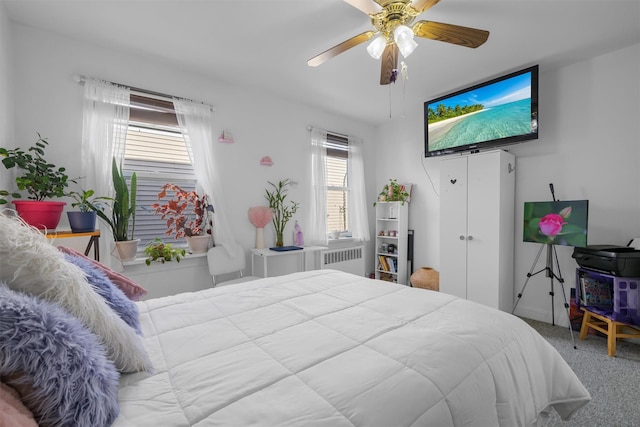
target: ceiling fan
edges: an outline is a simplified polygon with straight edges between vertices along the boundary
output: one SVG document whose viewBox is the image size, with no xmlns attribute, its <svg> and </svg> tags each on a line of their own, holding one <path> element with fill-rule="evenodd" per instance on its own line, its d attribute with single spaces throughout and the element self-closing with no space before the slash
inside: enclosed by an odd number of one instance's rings
<svg viewBox="0 0 640 427">
<path fill-rule="evenodd" d="M 382 57 L 381 66 L 380 85 L 386 85 L 394 81 L 397 74 L 399 52 L 406 58 L 418 44 L 413 40 L 414 36 L 455 44 L 466 47 L 475 48 L 483 44 L 488 39 L 489 31 L 455 25 L 424 20 L 418 21 L 409 27 L 417 16 L 437 4 L 441 0 L 346 0 L 344 1 L 370 16 L 375 31 L 366 31 L 343 42 L 308 60 L 308 66 L 317 66 L 345 51 L 379 35 L 366 49 L 375 60 Z"/>
</svg>

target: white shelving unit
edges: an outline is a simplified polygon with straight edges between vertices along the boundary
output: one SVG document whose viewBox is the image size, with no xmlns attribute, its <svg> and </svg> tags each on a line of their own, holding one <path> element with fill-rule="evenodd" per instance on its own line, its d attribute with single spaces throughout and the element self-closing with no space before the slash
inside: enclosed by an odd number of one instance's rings
<svg viewBox="0 0 640 427">
<path fill-rule="evenodd" d="M 376 245 L 374 265 L 376 266 L 375 278 L 405 285 L 408 284 L 407 270 L 408 246 L 408 202 L 376 202 Z"/>
</svg>

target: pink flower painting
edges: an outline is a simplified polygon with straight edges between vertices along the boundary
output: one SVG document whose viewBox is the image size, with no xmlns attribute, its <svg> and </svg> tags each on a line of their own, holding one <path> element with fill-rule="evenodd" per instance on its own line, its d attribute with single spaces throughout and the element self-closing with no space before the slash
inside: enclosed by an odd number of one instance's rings
<svg viewBox="0 0 640 427">
<path fill-rule="evenodd" d="M 587 243 L 588 205 L 588 200 L 571 200 L 569 201 L 529 202 L 525 202 L 524 206 L 523 241 L 547 244 L 580 247 L 584 247 Z"/>
<path fill-rule="evenodd" d="M 550 213 L 541 218 L 539 222 L 539 226 L 541 233 L 545 235 L 550 237 L 554 237 L 558 235 L 562 230 L 563 225 L 568 224 L 564 220 L 563 216 L 554 213 Z"/>
</svg>

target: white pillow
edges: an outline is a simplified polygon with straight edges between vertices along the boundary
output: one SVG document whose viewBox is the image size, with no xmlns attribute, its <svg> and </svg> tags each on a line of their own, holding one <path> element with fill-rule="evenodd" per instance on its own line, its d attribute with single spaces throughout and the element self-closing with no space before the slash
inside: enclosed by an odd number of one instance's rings
<svg viewBox="0 0 640 427">
<path fill-rule="evenodd" d="M 48 242 L 45 236 L 38 230 L 27 225 L 17 217 L 10 218 L 0 213 L 0 281 L 5 281 L 11 289 L 26 292 L 59 305 L 83 322 L 85 326 L 100 338 L 105 345 L 108 355 L 120 372 L 152 371 L 152 365 L 140 338 L 133 329 L 120 318 L 92 288 L 86 280 L 83 271 L 64 259 L 64 255 Z"/>
</svg>

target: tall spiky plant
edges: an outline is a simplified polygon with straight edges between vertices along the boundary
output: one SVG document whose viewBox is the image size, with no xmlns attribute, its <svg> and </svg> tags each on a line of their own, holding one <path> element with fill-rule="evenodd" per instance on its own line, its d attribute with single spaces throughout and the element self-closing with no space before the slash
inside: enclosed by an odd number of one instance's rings
<svg viewBox="0 0 640 427">
<path fill-rule="evenodd" d="M 134 239 L 136 211 L 137 177 L 135 171 L 132 175 L 128 186 L 125 178 L 122 172 L 122 165 L 119 168 L 114 157 L 112 163 L 112 178 L 115 192 L 115 196 L 112 199 L 112 207 L 111 218 L 107 217 L 102 211 L 97 211 L 97 215 L 108 224 L 112 232 L 115 241 L 125 241 Z M 129 222 L 131 218 L 131 233 L 129 236 Z"/>
<path fill-rule="evenodd" d="M 269 181 L 266 181 L 273 187 L 273 191 L 265 190 L 265 198 L 269 201 L 269 206 L 273 211 L 273 216 L 272 220 L 276 233 L 276 246 L 281 247 L 283 246 L 283 234 L 287 223 L 296 212 L 299 207 L 299 203 L 292 201 L 287 205 L 285 200 L 287 196 L 287 187 L 293 183 L 290 179 L 285 179 L 284 181 L 279 181 L 277 185 Z"/>
</svg>

